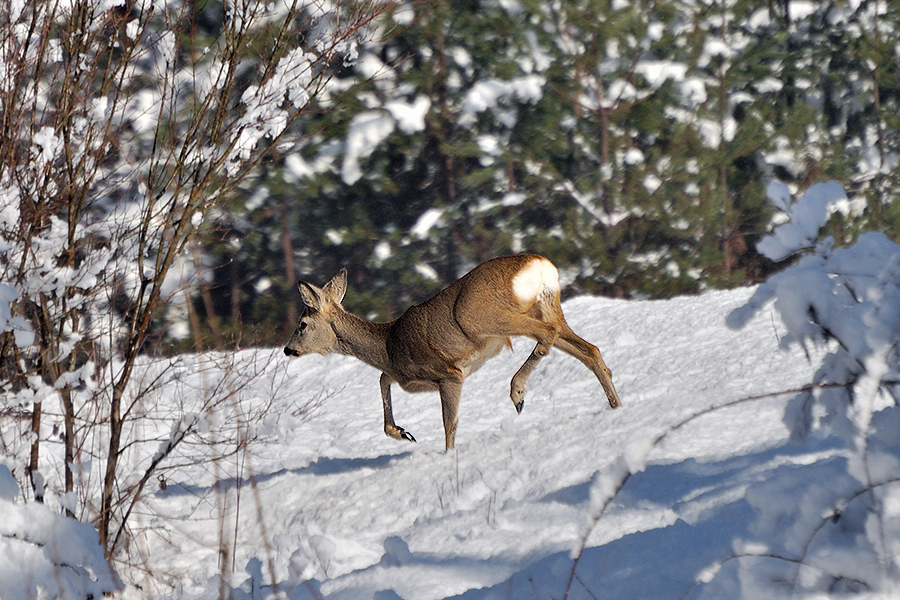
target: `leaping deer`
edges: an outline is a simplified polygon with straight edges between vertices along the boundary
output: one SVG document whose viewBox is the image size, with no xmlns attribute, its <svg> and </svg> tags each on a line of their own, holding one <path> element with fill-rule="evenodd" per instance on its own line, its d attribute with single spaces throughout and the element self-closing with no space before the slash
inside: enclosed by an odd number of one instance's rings
<svg viewBox="0 0 900 600">
<path fill-rule="evenodd" d="M 305 307 L 297 327 L 284 349 L 285 355 L 297 357 L 311 353 L 328 354 L 335 352 L 355 357 L 382 371 L 380 382 L 384 413 L 384 431 L 389 436 L 400 440 L 416 441 L 412 435 L 394 422 L 391 400 L 391 384 L 397 383 L 408 392 L 440 391 L 446 450 L 454 448 L 460 394 L 464 379 L 498 353 L 515 336 L 527 336 L 538 342 L 531 354 L 512 379 L 510 396 L 518 414 L 523 409 L 526 380 L 538 363 L 554 346 L 577 358 L 597 376 L 612 409 L 622 405 L 612 382 L 611 375 L 597 348 L 574 333 L 565 320 L 560 303 L 560 289 L 557 269 L 548 259 L 535 255 L 513 255 L 495 258 L 480 265 L 426 302 L 411 307 L 394 322 L 379 323 L 363 320 L 346 311 L 341 304 L 347 285 L 347 271 L 343 269 L 321 288 L 300 280 L 297 285 Z"/>
</svg>

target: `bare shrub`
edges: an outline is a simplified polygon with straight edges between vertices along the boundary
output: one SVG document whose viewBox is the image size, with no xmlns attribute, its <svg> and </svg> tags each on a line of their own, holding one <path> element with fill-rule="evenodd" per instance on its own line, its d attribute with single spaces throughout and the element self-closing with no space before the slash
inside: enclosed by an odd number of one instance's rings
<svg viewBox="0 0 900 600">
<path fill-rule="evenodd" d="M 181 447 L 197 435 L 204 418 L 229 403 L 245 423 L 260 419 L 267 406 L 250 406 L 239 394 L 247 379 L 263 371 L 228 359 L 221 377 L 209 362 L 211 385 L 180 408 L 180 414 L 163 417 L 154 412 L 153 393 L 171 380 L 172 372 L 142 358 L 161 339 L 161 314 L 184 307 L 196 271 L 190 252 L 208 226 L 217 204 L 247 177 L 272 148 L 287 148 L 299 138 L 298 121 L 331 93 L 332 76 L 371 35 L 374 21 L 387 5 L 364 2 L 330 3 L 231 1 L 222 4 L 221 28 L 203 30 L 199 23 L 216 4 L 78 1 L 67 3 L 39 0 L 7 3 L 0 11 L 0 200 L 0 364 L 4 402 L 0 420 L 0 445 L 25 495 L 39 502 L 51 496 L 70 515 L 95 524 L 108 559 L 127 554 L 128 523 L 142 494 Z M 247 444 L 253 436 L 224 426 L 205 435 Z M 48 439 L 63 442 L 61 458 L 46 450 Z"/>
</svg>

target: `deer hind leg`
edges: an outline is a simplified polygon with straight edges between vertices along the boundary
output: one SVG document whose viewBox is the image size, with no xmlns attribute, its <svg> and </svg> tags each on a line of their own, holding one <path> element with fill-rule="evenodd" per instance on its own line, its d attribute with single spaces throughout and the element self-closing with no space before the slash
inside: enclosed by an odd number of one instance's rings
<svg viewBox="0 0 900 600">
<path fill-rule="evenodd" d="M 384 433 L 390 437 L 400 440 L 405 440 L 416 443 L 416 439 L 411 434 L 395 424 L 392 412 L 392 406 L 390 385 L 395 382 L 387 375 L 383 373 L 380 379 L 380 385 L 383 403 L 384 415 Z"/>
<path fill-rule="evenodd" d="M 604 390 L 611 408 L 616 408 L 622 405 L 612 381 L 611 372 L 605 364 L 599 351 L 596 347 L 575 334 L 564 321 L 563 326 L 559 339 L 555 343 L 556 347 L 573 356 L 594 372 Z"/>
</svg>

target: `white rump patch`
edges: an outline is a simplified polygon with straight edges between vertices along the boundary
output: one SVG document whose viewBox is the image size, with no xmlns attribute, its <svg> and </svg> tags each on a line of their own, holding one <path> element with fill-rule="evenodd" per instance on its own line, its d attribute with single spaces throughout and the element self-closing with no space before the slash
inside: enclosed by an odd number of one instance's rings
<svg viewBox="0 0 900 600">
<path fill-rule="evenodd" d="M 514 277 L 512 281 L 512 291 L 519 301 L 525 303 L 535 302 L 545 295 L 551 295 L 560 290 L 558 272 L 555 266 L 548 260 L 541 258 L 536 258 L 525 265 Z"/>
</svg>

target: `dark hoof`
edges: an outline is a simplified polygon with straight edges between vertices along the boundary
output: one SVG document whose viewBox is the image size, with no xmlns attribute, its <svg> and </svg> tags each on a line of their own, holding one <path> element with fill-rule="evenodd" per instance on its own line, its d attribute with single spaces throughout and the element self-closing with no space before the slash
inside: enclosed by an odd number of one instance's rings
<svg viewBox="0 0 900 600">
<path fill-rule="evenodd" d="M 515 404 L 515 408 L 517 412 L 517 414 L 521 414 L 522 410 L 524 406 L 524 400 L 523 400 L 516 403 Z"/>
<path fill-rule="evenodd" d="M 412 442 L 417 442 L 413 435 L 406 431 L 401 428 L 397 428 L 399 429 L 400 437 L 405 440 Z"/>
</svg>

